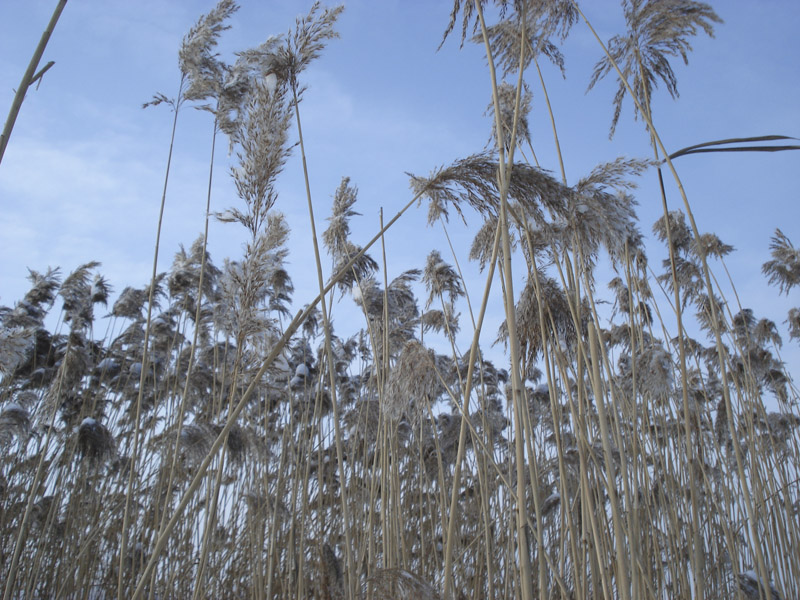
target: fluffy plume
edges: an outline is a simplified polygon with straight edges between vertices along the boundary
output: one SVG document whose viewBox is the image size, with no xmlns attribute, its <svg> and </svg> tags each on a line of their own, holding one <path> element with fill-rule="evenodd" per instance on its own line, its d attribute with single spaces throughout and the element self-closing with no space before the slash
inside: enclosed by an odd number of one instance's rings
<svg viewBox="0 0 800 600">
<path fill-rule="evenodd" d="M 800 308 L 791 308 L 788 313 L 787 322 L 789 327 L 790 335 L 790 339 L 800 340 Z"/>
<path fill-rule="evenodd" d="M 35 336 L 35 330 L 18 327 L 12 328 L 0 327 L 0 374 L 7 376 L 12 374 L 15 370 L 27 361 L 34 344 Z"/>
<path fill-rule="evenodd" d="M 32 287 L 27 293 L 24 300 L 27 303 L 39 308 L 43 309 L 54 302 L 56 293 L 60 284 L 60 269 L 56 268 L 54 269 L 48 268 L 47 272 L 43 274 L 29 269 L 28 279 L 31 281 Z"/>
<path fill-rule="evenodd" d="M 349 219 L 360 214 L 352 209 L 357 199 L 357 188 L 351 186 L 349 178 L 344 177 L 334 196 L 334 201 L 331 215 L 328 219 L 330 224 L 323 234 L 323 243 L 335 260 L 334 272 L 338 272 L 353 258 L 362 252 L 362 248 L 349 240 L 350 231 Z M 339 280 L 338 284 L 341 289 L 350 289 L 360 281 L 367 279 L 378 269 L 378 264 L 372 257 L 364 252 L 354 263 L 348 272 Z"/>
<path fill-rule="evenodd" d="M 499 208 L 499 196 L 497 185 L 498 162 L 487 154 L 477 154 L 457 161 L 448 167 L 437 169 L 428 179 L 411 175 L 411 188 L 415 193 L 427 197 L 430 201 L 428 217 L 429 223 L 433 223 L 440 217 L 448 218 L 448 208 L 452 206 L 463 219 L 462 203 L 466 203 L 485 218 L 497 215 Z M 543 170 L 523 164 L 516 164 L 513 169 L 508 192 L 510 198 L 517 200 L 524 215 L 538 222 L 545 222 L 545 212 L 566 216 L 566 199 L 572 192 Z"/>
<path fill-rule="evenodd" d="M 30 430 L 30 416 L 27 410 L 19 404 L 15 402 L 11 402 L 4 405 L 0 414 L 0 447 L 7 446 L 16 438 L 23 440 Z M 0 341 L 0 348 L 2 345 L 2 341 Z"/>
<path fill-rule="evenodd" d="M 307 15 L 297 19 L 294 33 L 289 35 L 285 48 L 279 50 L 276 62 L 276 71 L 280 79 L 286 80 L 296 87 L 298 75 L 314 60 L 319 57 L 328 40 L 335 39 L 340 36 L 334 29 L 335 24 L 344 9 L 342 5 L 331 8 L 323 8 L 318 0 L 312 6 Z"/>
<path fill-rule="evenodd" d="M 470 260 L 478 261 L 481 270 L 484 269 L 491 259 L 499 220 L 497 217 L 492 217 L 485 220 L 473 239 L 469 256 Z M 513 250 L 516 246 L 516 239 L 512 232 L 509 232 L 510 244 Z M 498 243 L 498 260 L 502 261 L 502 245 Z"/>
<path fill-rule="evenodd" d="M 350 185 L 349 177 L 344 177 L 335 193 L 331 214 L 328 220 L 330 224 L 323 234 L 323 243 L 333 257 L 339 257 L 345 249 L 345 243 L 350 239 L 350 227 L 349 222 L 351 217 L 361 215 L 352 208 L 357 200 L 358 191 L 356 187 Z"/>
<path fill-rule="evenodd" d="M 500 110 L 500 120 L 502 131 L 502 136 L 497 135 L 495 119 L 495 105 L 492 101 L 487 108 L 487 113 L 490 117 L 495 141 L 499 145 L 501 139 L 504 149 L 509 150 L 511 143 L 511 136 L 513 132 L 516 101 L 516 87 L 503 81 L 498 87 L 497 93 Z M 519 115 L 516 124 L 516 133 L 515 142 L 517 146 L 521 147 L 525 144 L 531 144 L 531 136 L 528 117 L 531 110 L 532 95 L 528 89 L 524 89 L 521 94 Z"/>
<path fill-rule="evenodd" d="M 545 342 L 566 348 L 572 347 L 578 333 L 572 315 L 568 298 L 556 281 L 540 271 L 532 276 L 538 280 L 539 293 L 537 293 L 533 278 L 529 278 L 516 305 L 516 321 L 521 351 L 527 358 L 532 364 L 545 347 Z M 498 341 L 508 341 L 508 327 L 505 322 L 500 327 Z M 543 311 L 545 330 L 543 333 L 540 326 L 540 310 Z"/>
<path fill-rule="evenodd" d="M 778 285 L 780 293 L 788 293 L 790 289 L 800 283 L 800 250 L 795 248 L 789 239 L 780 229 L 776 229 L 775 235 L 771 239 L 770 247 L 772 259 L 764 263 L 762 267 L 763 273 L 768 276 L 769 284 Z"/>
<path fill-rule="evenodd" d="M 141 317 L 144 306 L 148 298 L 145 290 L 125 287 L 119 297 L 112 307 L 112 316 L 121 317 L 136 319 Z"/>
<path fill-rule="evenodd" d="M 708 4 L 691 0 L 623 0 L 623 9 L 628 30 L 627 34 L 614 36 L 607 44 L 609 54 L 621 71 L 624 78 L 629 82 L 640 105 L 650 114 L 653 91 L 661 80 L 673 98 L 678 97 L 677 80 L 668 59 L 679 56 L 688 64 L 688 54 L 692 49 L 689 39 L 701 30 L 713 38 L 713 24 L 723 22 Z M 613 101 L 614 111 L 609 137 L 613 137 L 627 91 L 624 83 L 620 81 Z M 589 89 L 608 74 L 616 71 L 609 57 L 604 57 L 597 63 L 589 85 Z M 634 106 L 634 113 L 637 119 L 640 115 L 639 106 Z"/>
<path fill-rule="evenodd" d="M 73 329 L 78 329 L 89 325 L 93 320 L 93 302 L 96 294 L 100 302 L 106 302 L 109 291 L 105 282 L 102 278 L 94 278 L 94 284 L 102 286 L 96 290 L 89 282 L 90 272 L 101 264 L 99 262 L 93 261 L 79 267 L 65 278 L 58 292 L 64 301 L 63 309 L 65 314 L 64 320 L 72 324 Z"/>
<path fill-rule="evenodd" d="M 78 430 L 78 448 L 82 455 L 94 461 L 103 461 L 112 458 L 116 452 L 116 444 L 113 436 L 107 427 L 93 418 L 87 417 L 81 423 Z"/>
<path fill-rule="evenodd" d="M 293 286 L 284 265 L 288 252 L 285 246 L 289 235 L 289 228 L 282 214 L 273 212 L 268 216 L 266 228 L 255 240 L 246 247 L 244 261 L 226 261 L 219 283 L 221 297 L 217 309 L 216 318 L 224 331 L 234 336 L 267 335 L 272 329 L 273 321 L 263 310 L 265 306 L 271 311 L 287 314 Z"/>
<path fill-rule="evenodd" d="M 440 298 L 452 308 L 457 299 L 465 294 L 461 278 L 454 268 L 445 262 L 438 251 L 434 250 L 428 255 L 423 273 L 422 280 L 429 294 L 425 307 L 429 308 L 436 298 Z"/>
<path fill-rule="evenodd" d="M 231 211 L 229 219 L 220 214 L 222 220 L 236 220 L 246 227 L 254 237 L 259 232 L 269 211 L 276 201 L 277 195 L 274 184 L 291 152 L 288 142 L 288 134 L 292 113 L 286 100 L 284 87 L 272 93 L 265 83 L 258 83 L 246 106 L 236 135 L 239 145 L 236 152 L 238 163 L 231 171 L 239 197 L 246 202 L 248 212 Z"/>
<path fill-rule="evenodd" d="M 183 97 L 188 100 L 203 100 L 217 93 L 222 83 L 223 66 L 213 53 L 222 32 L 231 27 L 224 24 L 239 7 L 233 0 L 221 0 L 213 10 L 202 16 L 184 37 L 179 50 L 179 65 L 181 72 L 189 82 L 183 93 Z"/>
<path fill-rule="evenodd" d="M 573 0 L 551 0 L 546 2 L 523 2 L 515 3 L 515 10 L 510 16 L 487 28 L 488 39 L 494 60 L 504 75 L 514 74 L 521 68 L 525 70 L 538 55 L 544 55 L 564 73 L 564 57 L 550 38 L 555 35 L 563 40 L 579 16 Z M 472 41 L 483 44 L 483 34 L 477 34 Z"/>
<path fill-rule="evenodd" d="M 114 304 L 112 308 L 111 314 L 116 317 L 121 317 L 133 319 L 139 319 L 143 317 L 143 312 L 148 301 L 152 289 L 154 306 L 158 306 L 158 299 L 164 296 L 162 285 L 167 274 L 161 273 L 156 276 L 156 280 L 146 287 L 139 289 L 128 287 L 124 288 L 118 299 Z"/>
<path fill-rule="evenodd" d="M 215 114 L 221 131 L 230 137 L 231 151 L 235 144 L 241 141 L 242 124 L 250 97 L 254 93 L 265 93 L 271 96 L 276 93 L 278 86 L 277 76 L 274 74 L 276 53 L 283 40 L 278 36 L 272 36 L 258 46 L 236 54 L 237 58 L 232 66 L 225 66 L 225 74 L 217 99 Z"/>
<path fill-rule="evenodd" d="M 434 351 L 427 349 L 415 340 L 410 340 L 404 347 L 395 366 L 391 372 L 387 386 L 386 395 L 386 400 L 383 405 L 383 409 L 387 417 L 395 421 L 399 420 L 404 414 L 423 414 L 426 410 L 426 403 L 433 403 L 441 392 L 442 388 L 437 370 Z"/>
<path fill-rule="evenodd" d="M 462 46 L 467 37 L 470 27 L 470 23 L 474 21 L 472 28 L 473 31 L 478 29 L 478 19 L 477 12 L 473 13 L 475 9 L 475 2 L 468 0 L 454 0 L 449 23 L 444 33 L 440 47 L 453 30 L 458 19 L 459 13 L 463 12 L 462 18 L 461 37 L 461 44 Z M 508 4 L 508 0 L 501 0 L 498 2 L 504 10 Z M 479 0 L 481 7 L 487 4 L 487 0 Z"/>
<path fill-rule="evenodd" d="M 167 278 L 167 287 L 171 296 L 179 298 L 184 308 L 189 312 L 191 317 L 194 318 L 198 291 L 202 273 L 202 295 L 213 301 L 216 295 L 216 283 L 221 271 L 212 262 L 210 256 L 205 250 L 203 242 L 203 236 L 199 236 L 192 245 L 189 252 L 181 245 L 173 260 L 171 268 Z"/>
<path fill-rule="evenodd" d="M 447 309 L 445 310 L 433 309 L 425 312 L 420 316 L 420 321 L 424 332 L 430 331 L 441 332 L 452 335 L 458 332 L 460 328 L 458 320 L 459 314 L 453 314 L 452 310 Z"/>
<path fill-rule="evenodd" d="M 191 464 L 198 464 L 206 457 L 216 437 L 216 433 L 211 425 L 203 423 L 195 423 L 184 426 L 181 430 L 180 437 L 180 446 L 185 455 L 189 460 Z"/>
</svg>

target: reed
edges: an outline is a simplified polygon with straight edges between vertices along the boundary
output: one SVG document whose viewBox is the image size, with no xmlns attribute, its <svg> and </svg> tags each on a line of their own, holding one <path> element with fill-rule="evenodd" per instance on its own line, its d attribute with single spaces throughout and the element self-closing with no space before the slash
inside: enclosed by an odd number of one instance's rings
<svg viewBox="0 0 800 600">
<path fill-rule="evenodd" d="M 709 4 L 687 0 L 624 0 L 627 30 L 604 45 L 590 87 L 616 73 L 612 135 L 629 97 L 654 149 L 651 158 L 616 158 L 573 180 L 568 179 L 553 108 L 547 100 L 556 152 L 541 151 L 528 119 L 546 82 L 538 61 L 544 56 L 563 69 L 565 59 L 558 46 L 575 27 L 591 26 L 574 0 L 495 2 L 456 0 L 444 38 L 460 24 L 461 40 L 481 44 L 489 65 L 490 146 L 421 175 L 409 175 L 412 198 L 368 240 L 356 240 L 351 223 L 359 208 L 358 188 L 346 175 L 335 191 L 324 231 L 316 233 L 321 207 L 309 182 L 315 158 L 307 155 L 303 103 L 303 72 L 335 37 L 341 10 L 316 4 L 289 29 L 225 62 L 212 52 L 238 5 L 223 0 L 191 29 L 178 52 L 181 77 L 177 98 L 154 97 L 174 110 L 173 139 L 180 107 L 194 105 L 212 118 L 207 203 L 197 211 L 205 232 L 160 270 L 157 241 L 151 280 L 114 296 L 96 261 L 67 273 L 30 271 L 30 292 L 12 307 L 0 307 L 0 552 L 5 598 L 504 598 L 794 598 L 800 594 L 797 390 L 781 358 L 781 327 L 740 302 L 727 270 L 733 248 L 697 224 L 673 160 L 738 142 L 740 151 L 781 136 L 710 142 L 670 153 L 660 139 L 650 104 L 658 82 L 678 95 L 671 59 L 687 60 L 692 37 L 722 22 Z M 314 298 L 296 298 L 290 268 L 291 224 L 280 210 L 279 176 L 304 178 L 319 291 Z M 419 205 L 446 236 L 450 252 L 432 247 L 423 265 L 397 265 L 383 244 L 386 231 Z M 664 256 L 651 257 L 636 212 L 639 178 L 663 178 L 664 166 L 677 183 L 681 209 L 673 207 L 660 185 L 663 214 L 651 228 Z M 779 228 L 762 272 L 776 294 L 790 294 L 800 282 L 800 252 Z M 236 200 L 225 210 L 210 211 L 216 144 L 224 136 L 231 154 Z M 209 217 L 240 229 L 245 239 L 241 255 L 215 263 L 208 251 Z M 451 216 L 481 218 L 468 248 L 451 241 Z M 487 314 L 502 314 L 494 350 L 480 344 Z M 465 260 L 475 261 L 486 280 L 482 290 L 471 289 L 461 271 Z M 800 340 L 800 307 L 787 313 L 789 344 Z M 358 307 L 358 319 L 334 322 L 334 313 L 344 302 Z M 110 304 L 111 322 L 103 334 L 97 326 L 101 307 Z M 300 151 L 303 173 L 287 170 L 293 151 Z M 61 308 L 55 329 L 44 320 Z"/>
</svg>

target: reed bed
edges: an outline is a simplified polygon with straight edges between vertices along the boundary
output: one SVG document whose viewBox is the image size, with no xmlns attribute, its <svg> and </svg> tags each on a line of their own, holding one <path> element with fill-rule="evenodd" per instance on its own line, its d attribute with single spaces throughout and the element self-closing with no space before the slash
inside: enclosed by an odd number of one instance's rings
<svg viewBox="0 0 800 600">
<path fill-rule="evenodd" d="M 410 201 L 369 240 L 354 241 L 350 225 L 358 207 L 357 185 L 344 177 L 323 225 L 309 185 L 307 197 L 319 285 L 317 298 L 295 298 L 287 264 L 290 232 L 275 185 L 291 152 L 300 152 L 308 184 L 302 124 L 303 74 L 334 38 L 341 9 L 315 5 L 288 30 L 224 63 L 213 51 L 237 5 L 223 0 L 193 26 L 181 44 L 179 95 L 152 99 L 174 111 L 176 128 L 183 105 L 202 106 L 212 121 L 210 178 L 217 137 L 224 137 L 237 160 L 230 173 L 240 200 L 209 217 L 243 229 L 247 240 L 241 256 L 216 263 L 208 253 L 208 229 L 159 273 L 157 247 L 151 282 L 123 289 L 114 302 L 98 263 L 90 261 L 69 273 L 30 271 L 31 291 L 13 306 L 0 308 L 0 560 L 4 598 L 406 598 L 429 599 L 674 598 L 800 598 L 798 392 L 781 359 L 779 326 L 725 295 L 718 279 L 733 248 L 697 226 L 671 154 L 663 147 L 650 106 L 657 83 L 678 93 L 670 59 L 687 59 L 692 36 L 712 33 L 721 20 L 709 5 L 688 0 L 623 0 L 627 32 L 598 47 L 601 58 L 591 84 L 607 76 L 618 78 L 611 134 L 629 100 L 652 143 L 653 156 L 603 163 L 573 184 L 538 165 L 528 125 L 531 88 L 546 90 L 538 61 L 564 62 L 557 45 L 575 27 L 592 27 L 573 0 L 486 3 L 456 0 L 443 42 L 454 32 L 484 47 L 491 73 L 492 147 L 410 178 Z M 400 272 L 381 248 L 384 231 L 422 204 L 432 225 L 474 213 L 483 221 L 470 248 L 432 249 L 425 263 Z M 652 226 L 663 256 L 648 257 L 635 210 L 638 177 L 674 177 L 682 196 L 668 199 L 662 184 L 663 216 Z M 792 293 L 800 282 L 800 251 L 777 229 L 763 273 L 777 294 Z M 490 360 L 479 342 L 487 310 L 506 315 L 496 339 L 506 350 L 502 363 Z M 330 307 L 354 302 L 363 318 L 334 331 Z M 476 260 L 486 277 L 485 289 L 466 289 L 459 261 Z M 800 343 L 799 307 L 787 314 L 789 344 Z M 95 325 L 110 306 L 111 324 L 104 334 Z M 60 306 L 58 327 L 47 328 L 45 318 Z M 493 286 L 502 290 L 503 306 L 490 306 Z"/>
</svg>

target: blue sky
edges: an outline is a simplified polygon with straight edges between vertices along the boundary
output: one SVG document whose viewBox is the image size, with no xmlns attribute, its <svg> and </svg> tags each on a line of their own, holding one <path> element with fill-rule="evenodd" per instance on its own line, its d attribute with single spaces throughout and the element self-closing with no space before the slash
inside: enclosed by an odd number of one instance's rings
<svg viewBox="0 0 800 600">
<path fill-rule="evenodd" d="M 162 107 L 140 109 L 157 91 L 173 97 L 178 85 L 177 52 L 181 39 L 198 17 L 215 6 L 213 0 L 125 2 L 102 0 L 69 1 L 42 60 L 56 63 L 25 101 L 0 169 L 0 245 L 0 304 L 11 305 L 27 291 L 26 266 L 39 271 L 59 265 L 65 274 L 84 262 L 98 260 L 115 290 L 145 284 L 149 277 L 172 115 Z M 381 207 L 388 218 L 411 197 L 405 171 L 419 175 L 483 149 L 489 137 L 489 76 L 481 48 L 468 43 L 461 50 L 455 35 L 437 52 L 452 4 L 425 0 L 349 0 L 339 26 L 340 35 L 306 73 L 307 94 L 301 107 L 318 229 L 324 229 L 333 193 L 344 175 L 361 190 L 353 241 L 367 240 L 377 229 Z M 695 37 L 688 67 L 673 61 L 681 97 L 675 102 L 660 88 L 654 100 L 654 119 L 669 150 L 709 140 L 776 133 L 800 137 L 800 4 L 794 0 L 726 1 L 713 4 L 725 23 L 717 26 L 715 39 Z M 743 304 L 781 324 L 789 306 L 800 305 L 797 291 L 780 299 L 760 273 L 760 265 L 769 258 L 769 239 L 777 226 L 800 245 L 800 206 L 795 178 L 800 164 L 800 152 L 775 154 L 720 154 L 680 158 L 676 163 L 701 230 L 712 231 L 738 250 L 727 260 Z M 597 165 L 620 156 L 651 157 L 647 135 L 627 101 L 614 140 L 607 139 L 616 84 L 610 77 L 585 94 L 591 70 L 603 52 L 581 22 L 561 48 L 566 57 L 566 80 L 549 64 L 544 68 L 570 184 Z M 167 269 L 180 242 L 188 246 L 202 230 L 212 121 L 206 113 L 187 109 L 180 118 L 166 209 L 159 271 Z M 56 2 L 39 0 L 5 0 L 0 3 L 0 113 L 5 117 L 16 87 Z M 290 270 L 296 287 L 295 302 L 299 307 L 316 295 L 301 166 L 296 153 L 282 175 L 277 209 L 285 213 L 292 228 Z M 223 59 L 286 30 L 310 7 L 311 1 L 244 1 L 219 46 Z M 452 262 L 441 228 L 426 228 L 426 207 L 409 214 L 386 237 L 390 279 L 406 269 L 423 266 L 428 251 L 438 249 Z M 531 126 L 536 151 L 542 166 L 558 172 L 547 111 L 534 73 L 528 74 L 534 96 Z M 598 0 L 581 3 L 604 41 L 624 29 L 619 3 Z M 478 219 L 472 215 L 468 228 L 451 219 L 450 232 L 475 300 L 483 290 L 482 277 L 465 260 Z M 234 225 L 214 224 L 209 247 L 215 262 L 240 256 L 243 234 Z M 642 230 L 648 235 L 661 210 L 654 171 L 644 175 L 637 195 Z M 220 141 L 211 210 L 224 210 L 238 202 L 227 172 L 226 142 Z M 650 261 L 657 270 L 666 251 L 653 242 Z M 491 340 L 502 317 L 493 314 L 486 325 Z M 675 208 L 680 200 L 671 181 L 668 192 Z"/>
</svg>

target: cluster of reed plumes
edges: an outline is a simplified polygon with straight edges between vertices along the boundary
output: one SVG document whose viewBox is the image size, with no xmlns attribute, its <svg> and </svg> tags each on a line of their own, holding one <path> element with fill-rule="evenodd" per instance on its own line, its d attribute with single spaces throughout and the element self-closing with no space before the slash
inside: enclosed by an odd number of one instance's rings
<svg viewBox="0 0 800 600">
<path fill-rule="evenodd" d="M 797 392 L 777 353 L 782 343 L 776 324 L 726 300 L 711 268 L 733 250 L 713 234 L 699 232 L 685 196 L 653 226 L 665 247 L 663 266 L 649 263 L 634 209 L 633 178 L 665 168 L 678 177 L 653 123 L 649 100 L 659 80 L 676 93 L 669 57 L 687 57 L 690 37 L 720 20 L 708 5 L 690 0 L 624 0 L 627 34 L 612 39 L 591 83 L 613 72 L 619 79 L 613 125 L 629 95 L 653 143 L 653 158 L 604 163 L 573 185 L 514 155 L 534 146 L 526 119 L 532 102 L 523 74 L 542 57 L 564 65 L 556 42 L 584 17 L 573 0 L 500 2 L 500 21 L 486 25 L 483 2 L 456 0 L 445 38 L 462 18 L 464 39 L 471 30 L 489 57 L 495 147 L 410 180 L 414 198 L 371 240 L 360 245 L 350 238 L 358 190 L 343 178 L 321 239 L 334 269 L 324 275 L 310 188 L 307 197 L 321 293 L 292 318 L 292 283 L 286 265 L 289 230 L 274 183 L 294 147 L 302 153 L 302 72 L 332 38 L 341 8 L 314 7 L 293 29 L 224 63 L 212 51 L 237 5 L 223 0 L 187 34 L 180 51 L 181 82 L 176 98 L 158 94 L 151 103 L 170 105 L 176 117 L 187 102 L 204 107 L 213 118 L 212 150 L 221 132 L 238 160 L 231 173 L 242 203 L 209 216 L 244 227 L 248 236 L 242 257 L 216 265 L 207 252 L 208 230 L 161 272 L 142 288 L 125 288 L 114 303 L 97 263 L 87 263 L 64 277 L 58 270 L 30 273 L 31 291 L 13 307 L 0 308 L 0 534 L 3 598 L 542 598 L 800 598 L 800 512 Z M 425 264 L 394 276 L 369 250 L 405 211 L 425 201 L 431 223 L 475 210 L 485 222 L 467 253 L 488 277 L 482 300 L 466 288 L 457 261 L 433 249 Z M 764 273 L 781 294 L 800 284 L 800 251 L 778 230 Z M 477 345 L 487 309 L 506 312 L 497 340 L 508 349 L 506 364 L 492 364 Z M 331 302 L 355 302 L 364 316 L 346 335 L 332 330 Z M 788 313 L 790 343 L 800 342 L 800 307 Z M 594 276 L 598 262 L 607 261 L 617 275 L 606 285 Z M 50 332 L 44 320 L 56 303 L 63 303 L 58 328 Z M 502 286 L 504 307 L 487 307 L 491 284 Z M 104 335 L 95 329 L 101 305 L 113 316 Z M 512 277 L 512 260 L 527 268 L 524 284 Z M 461 353 L 455 338 L 473 340 Z"/>
</svg>

